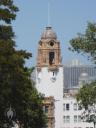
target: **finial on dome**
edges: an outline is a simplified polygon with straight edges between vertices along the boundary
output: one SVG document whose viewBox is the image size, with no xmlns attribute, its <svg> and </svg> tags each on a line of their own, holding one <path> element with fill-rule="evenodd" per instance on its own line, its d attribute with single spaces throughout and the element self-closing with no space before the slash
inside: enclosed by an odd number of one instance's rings
<svg viewBox="0 0 96 128">
<path fill-rule="evenodd" d="M 50 25 L 50 3 L 48 1 L 48 25 Z"/>
<path fill-rule="evenodd" d="M 47 26 L 46 29 L 47 30 L 52 29 L 52 27 L 51 26 Z"/>
</svg>

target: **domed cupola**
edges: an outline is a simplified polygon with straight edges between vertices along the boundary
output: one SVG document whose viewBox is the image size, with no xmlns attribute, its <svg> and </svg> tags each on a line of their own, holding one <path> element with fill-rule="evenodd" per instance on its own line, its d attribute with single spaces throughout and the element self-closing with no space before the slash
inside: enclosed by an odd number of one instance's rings
<svg viewBox="0 0 96 128">
<path fill-rule="evenodd" d="M 55 39 L 56 40 L 57 39 L 57 35 L 56 34 L 53 30 L 52 27 L 46 27 L 46 28 L 42 34 L 41 37 L 41 39 Z"/>
</svg>

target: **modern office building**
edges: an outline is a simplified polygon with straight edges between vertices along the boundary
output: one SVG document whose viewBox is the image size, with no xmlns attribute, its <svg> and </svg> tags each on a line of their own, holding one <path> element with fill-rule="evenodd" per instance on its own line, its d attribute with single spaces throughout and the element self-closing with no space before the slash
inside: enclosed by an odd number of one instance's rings
<svg viewBox="0 0 96 128">
<path fill-rule="evenodd" d="M 92 65 L 87 65 L 81 64 L 78 60 L 74 60 L 73 62 L 72 60 L 72 63 L 65 65 L 64 66 L 64 89 L 65 91 L 72 88 L 78 88 L 79 84 L 79 79 L 80 81 L 81 74 L 84 74 L 82 73 L 89 75 L 87 76 L 93 79 L 95 79 L 96 77 L 96 68 Z"/>
</svg>

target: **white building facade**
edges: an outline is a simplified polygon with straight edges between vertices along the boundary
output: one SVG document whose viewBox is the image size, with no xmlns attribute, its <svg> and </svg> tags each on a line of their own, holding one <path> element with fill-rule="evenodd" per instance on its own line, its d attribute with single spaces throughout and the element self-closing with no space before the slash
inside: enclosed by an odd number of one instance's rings
<svg viewBox="0 0 96 128">
<path fill-rule="evenodd" d="M 93 123 L 87 123 L 82 121 L 81 116 L 84 110 L 82 109 L 81 108 L 77 102 L 74 94 L 77 92 L 73 92 L 73 95 L 72 93 L 72 89 L 71 92 L 64 95 L 63 104 L 63 128 L 93 128 L 94 127 Z"/>
<path fill-rule="evenodd" d="M 54 113 L 55 121 L 55 128 L 93 128 L 93 124 L 89 123 L 85 123 L 81 121 L 81 115 L 82 111 L 79 107 L 77 103 L 76 99 L 73 95 L 73 89 L 72 91 L 65 94 L 64 91 L 64 69 L 61 60 L 61 53 L 60 42 L 58 41 L 56 33 L 55 33 L 51 27 L 46 27 L 46 28 L 43 33 L 42 32 L 41 38 L 38 44 L 38 53 L 37 57 L 36 74 L 36 87 L 39 92 L 43 94 L 44 94 L 45 97 L 50 97 L 50 96 L 54 97 L 55 101 L 54 105 L 55 105 Z"/>
<path fill-rule="evenodd" d="M 63 100 L 63 67 L 61 61 L 61 54 L 60 43 L 57 38 L 56 34 L 52 29 L 51 27 L 46 27 L 45 31 L 43 32 L 40 40 L 38 46 L 37 67 L 36 65 L 36 87 L 38 91 L 45 95 L 45 97 L 50 97 L 50 96 L 54 97 L 55 101 L 55 108 L 54 112 L 55 120 L 55 128 L 61 128 L 63 125 L 63 108 L 62 104 Z"/>
</svg>

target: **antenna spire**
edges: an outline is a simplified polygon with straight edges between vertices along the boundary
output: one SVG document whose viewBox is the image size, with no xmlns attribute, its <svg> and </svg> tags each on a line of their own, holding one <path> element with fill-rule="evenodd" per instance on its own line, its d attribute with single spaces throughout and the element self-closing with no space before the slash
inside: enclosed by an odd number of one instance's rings
<svg viewBox="0 0 96 128">
<path fill-rule="evenodd" d="M 50 26 L 50 2 L 48 2 L 48 26 Z"/>
</svg>

